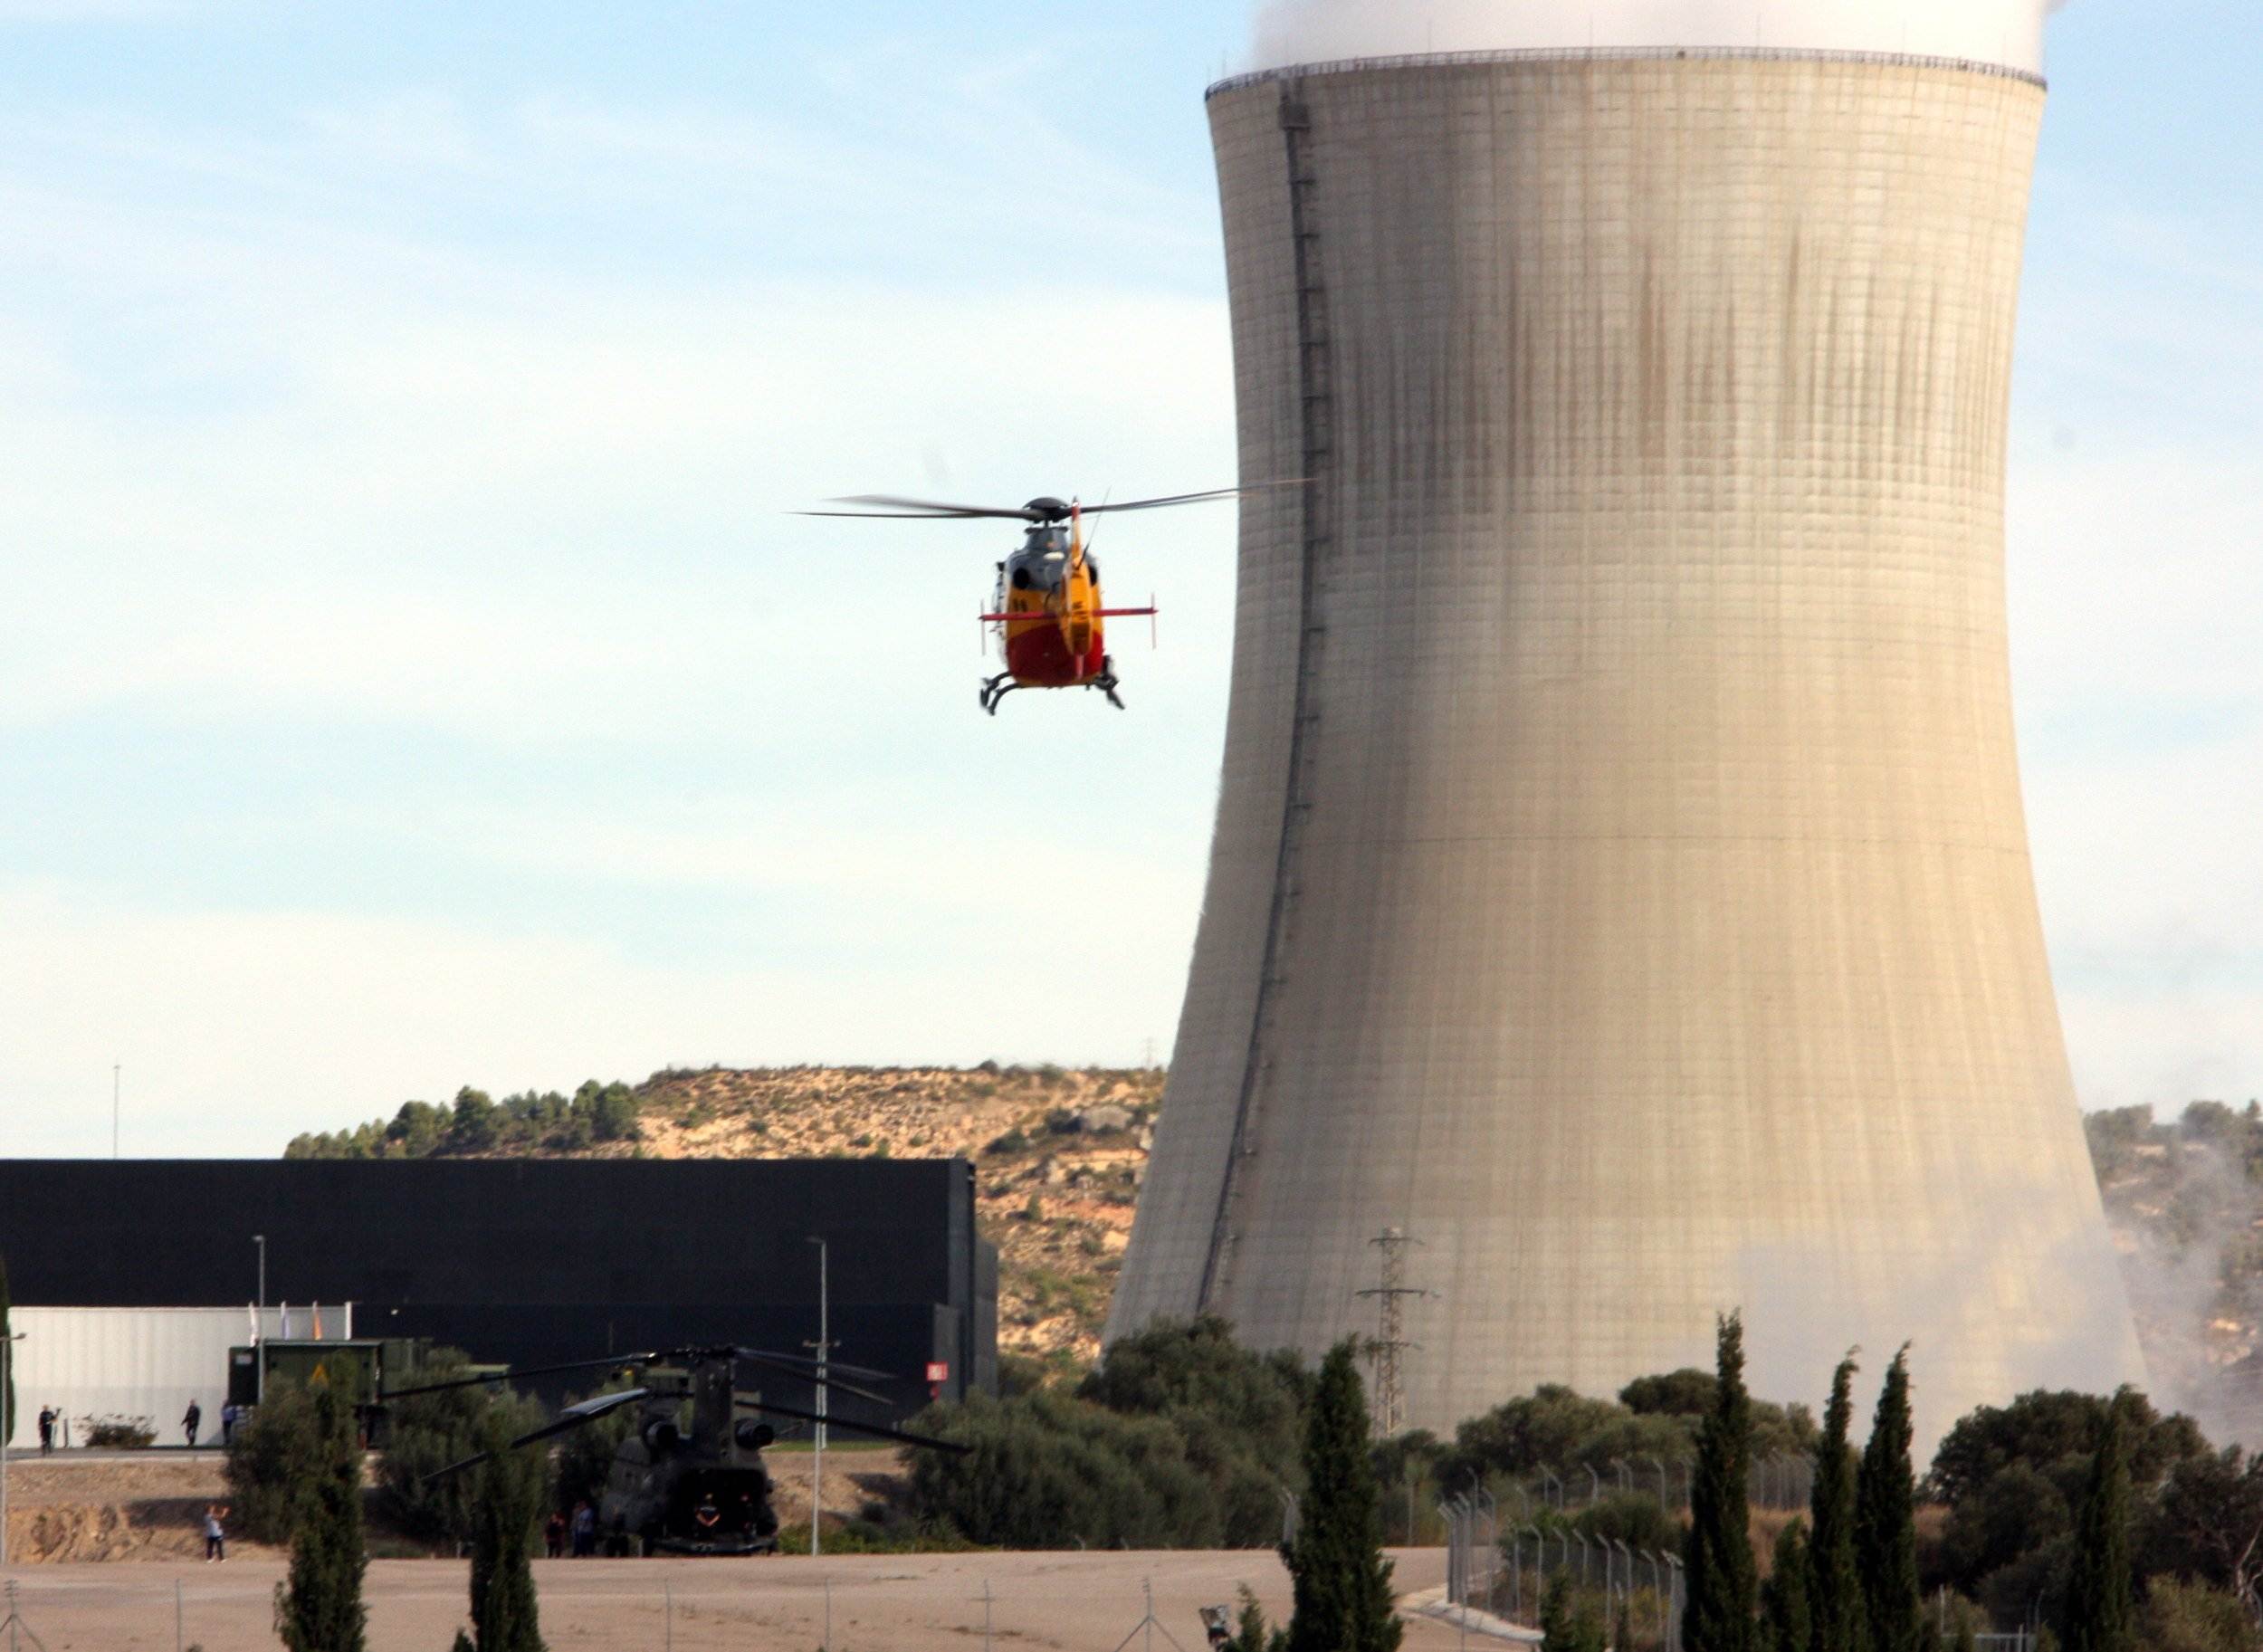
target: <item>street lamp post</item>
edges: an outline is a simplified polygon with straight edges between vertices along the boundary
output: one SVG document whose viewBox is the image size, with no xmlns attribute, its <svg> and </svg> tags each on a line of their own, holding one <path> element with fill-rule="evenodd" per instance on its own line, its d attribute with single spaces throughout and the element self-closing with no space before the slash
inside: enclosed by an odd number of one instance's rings
<svg viewBox="0 0 2263 1652">
<path fill-rule="evenodd" d="M 253 1239 L 258 1253 L 257 1303 L 254 1342 L 255 1374 L 255 1404 L 263 1405 L 266 1364 L 263 1347 L 266 1303 L 266 1239 L 264 1235 L 254 1235 Z"/>
<path fill-rule="evenodd" d="M 9 1563 L 7 1538 L 8 1507 L 7 1470 L 9 1441 L 14 1421 L 14 1408 L 6 1405 L 5 1415 L 0 1418 L 0 1569 L 5 1569 Z M 24 1332 L 0 1337 L 0 1406 L 4 1406 L 10 1390 L 13 1373 L 13 1345 L 26 1339 Z"/>
<path fill-rule="evenodd" d="M 819 1251 L 819 1335 L 814 1345 L 816 1355 L 815 1410 L 818 1418 L 813 1428 L 814 1449 L 810 1550 L 813 1559 L 820 1554 L 823 1459 L 826 1437 L 826 1425 L 823 1419 L 828 1415 L 829 1303 L 829 1255 L 826 1239 L 813 1236 L 807 1240 Z"/>
</svg>

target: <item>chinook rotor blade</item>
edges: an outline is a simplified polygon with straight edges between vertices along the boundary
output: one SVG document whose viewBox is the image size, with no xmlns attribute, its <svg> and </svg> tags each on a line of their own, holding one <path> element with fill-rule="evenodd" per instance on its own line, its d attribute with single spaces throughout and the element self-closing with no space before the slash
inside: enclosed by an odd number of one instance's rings
<svg viewBox="0 0 2263 1652">
<path fill-rule="evenodd" d="M 863 1424 L 767 1401 L 755 1401 L 740 1399 L 735 1402 L 741 1408 L 782 1416 L 866 1435 L 922 1448 L 967 1455 L 974 1448 L 969 1446 L 912 1434 L 877 1425 Z"/>
<path fill-rule="evenodd" d="M 835 1377 L 828 1371 L 821 1382 L 815 1373 L 768 1360 L 742 1356 L 749 1363 L 764 1367 L 794 1380 L 851 1395 L 885 1407 L 896 1403 L 886 1397 L 857 1385 Z"/>
<path fill-rule="evenodd" d="M 639 1353 L 541 1367 L 511 1369 L 499 1372 L 400 1389 L 381 1391 L 377 1397 L 378 1402 L 520 1380 L 523 1378 L 619 1367 L 651 1365 L 664 1356 L 656 1353 Z"/>
<path fill-rule="evenodd" d="M 769 1361 L 773 1363 L 797 1367 L 814 1374 L 817 1361 L 807 1356 L 775 1351 L 740 1346 L 734 1351 L 741 1359 Z M 872 1369 L 836 1361 L 827 1361 L 827 1371 L 869 1381 L 890 1381 L 897 1380 L 897 1373 Z"/>
<path fill-rule="evenodd" d="M 889 495 L 866 495 L 835 499 L 830 503 L 870 507 L 861 511 L 818 511 L 796 512 L 803 516 L 883 520 L 1017 520 L 1035 522 L 1046 520 L 1044 514 L 1029 506 L 1011 507 L 981 507 L 923 501 Z"/>
<path fill-rule="evenodd" d="M 601 1397 L 567 1408 L 547 1425 L 511 1440 L 505 1450 L 514 1449 L 575 1430 L 624 1407 L 652 1396 L 653 1389 L 637 1389 Z M 429 1485 L 492 1460 L 498 1454 L 485 1451 L 424 1476 L 423 1484 Z"/>
</svg>

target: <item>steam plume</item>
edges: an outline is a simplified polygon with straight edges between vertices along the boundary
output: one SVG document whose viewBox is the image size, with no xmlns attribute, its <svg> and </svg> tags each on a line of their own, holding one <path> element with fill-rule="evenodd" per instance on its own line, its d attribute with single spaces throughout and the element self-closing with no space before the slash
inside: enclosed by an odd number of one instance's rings
<svg viewBox="0 0 2263 1652">
<path fill-rule="evenodd" d="M 1261 9 L 1256 30 L 1255 67 L 1274 67 L 1347 58 L 1510 49 L 1657 48 L 1764 48 L 1892 53 L 1966 59 L 2040 71 L 2044 16 L 2064 0 L 1272 0 Z"/>
</svg>

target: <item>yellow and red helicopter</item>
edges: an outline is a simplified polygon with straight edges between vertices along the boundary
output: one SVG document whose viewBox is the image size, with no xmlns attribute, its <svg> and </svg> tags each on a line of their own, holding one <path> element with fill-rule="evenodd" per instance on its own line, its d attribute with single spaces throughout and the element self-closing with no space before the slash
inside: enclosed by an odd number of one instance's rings
<svg viewBox="0 0 2263 1652">
<path fill-rule="evenodd" d="M 1000 634 L 1006 671 L 981 682 L 980 704 L 993 717 L 1003 697 L 1017 689 L 1097 689 L 1121 711 L 1120 683 L 1103 641 L 1107 619 L 1156 616 L 1156 606 L 1110 608 L 1103 604 L 1099 565 L 1092 557 L 1084 522 L 1086 517 L 1212 502 L 1237 497 L 1249 489 L 1227 490 L 1086 507 L 1076 501 L 1042 495 L 1017 508 L 975 507 L 881 495 L 856 496 L 830 502 L 869 509 L 804 512 L 817 517 L 906 520 L 1018 520 L 1028 523 L 1023 546 L 998 566 L 998 584 L 992 607 L 979 620 Z"/>
</svg>

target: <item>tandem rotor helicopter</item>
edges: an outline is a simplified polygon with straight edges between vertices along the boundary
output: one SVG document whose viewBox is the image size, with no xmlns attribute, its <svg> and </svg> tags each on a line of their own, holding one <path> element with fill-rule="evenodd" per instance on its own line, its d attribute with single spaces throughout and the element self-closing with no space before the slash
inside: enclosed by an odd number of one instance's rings
<svg viewBox="0 0 2263 1652">
<path fill-rule="evenodd" d="M 779 1523 L 762 1453 L 778 1437 L 764 1414 L 816 1423 L 918 1447 L 964 1454 L 964 1446 L 778 1404 L 739 1390 L 738 1368 L 749 1364 L 843 1392 L 886 1406 L 890 1400 L 841 1376 L 888 1381 L 891 1374 L 831 1361 L 822 1369 L 804 1357 L 727 1344 L 628 1354 L 551 1366 L 520 1368 L 379 1393 L 377 1404 L 428 1394 L 577 1371 L 639 1370 L 637 1386 L 566 1407 L 549 1422 L 509 1442 L 510 1450 L 560 1437 L 632 1406 L 641 1412 L 636 1428 L 617 1446 L 597 1516 L 599 1542 L 614 1555 L 746 1556 L 777 1552 Z M 497 1454 L 482 1452 L 426 1476 L 428 1484 L 473 1468 Z"/>
<path fill-rule="evenodd" d="M 1088 507 L 1053 496 L 1040 496 L 1017 508 L 967 506 L 883 495 L 855 496 L 829 502 L 868 509 L 799 512 L 804 516 L 879 520 L 1020 520 L 1028 524 L 1022 548 L 997 565 L 998 583 L 992 608 L 979 618 L 1000 634 L 1006 671 L 982 680 L 979 702 L 993 717 L 1004 697 L 1017 689 L 1097 689 L 1119 710 L 1126 709 L 1117 692 L 1121 684 L 1103 639 L 1108 618 L 1154 617 L 1156 606 L 1112 608 L 1103 606 L 1099 568 L 1083 524 L 1086 517 L 1216 502 L 1294 483 L 1273 483 Z"/>
</svg>

